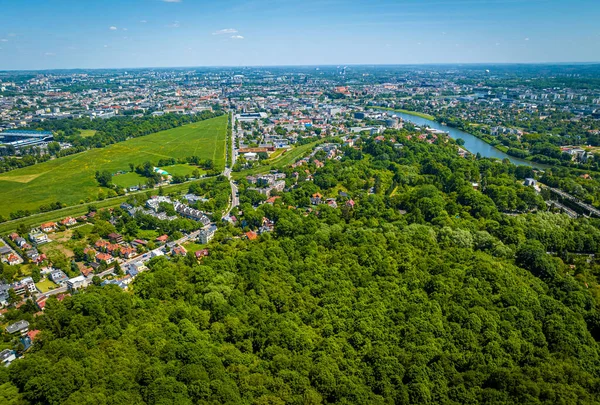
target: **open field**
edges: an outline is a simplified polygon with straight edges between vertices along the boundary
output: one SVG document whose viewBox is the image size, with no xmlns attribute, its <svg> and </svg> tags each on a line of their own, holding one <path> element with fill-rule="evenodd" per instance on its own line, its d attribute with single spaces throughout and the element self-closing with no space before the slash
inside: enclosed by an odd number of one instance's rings
<svg viewBox="0 0 600 405">
<path fill-rule="evenodd" d="M 77 204 L 86 199 L 96 200 L 100 190 L 95 179 L 95 171 L 100 170 L 108 170 L 114 173 L 120 170 L 129 171 L 129 163 L 138 164 L 148 161 L 155 163 L 162 158 L 178 158 L 195 155 L 205 159 L 209 158 L 214 160 L 216 170 L 223 170 L 225 162 L 225 144 L 227 121 L 227 115 L 187 125 L 111 145 L 105 148 L 92 150 L 5 173 L 0 174 L 0 215 L 7 217 L 11 212 L 19 210 L 37 211 L 41 205 L 59 201 L 68 205 Z"/>
<path fill-rule="evenodd" d="M 146 178 L 134 172 L 129 172 L 127 173 L 118 175 L 113 177 L 113 183 L 124 188 L 135 186 L 139 184 L 146 184 L 147 180 Z"/>
<path fill-rule="evenodd" d="M 180 176 L 191 175 L 195 169 L 199 170 L 200 174 L 204 174 L 205 172 L 204 170 L 192 165 L 184 164 L 178 164 L 176 165 L 161 167 L 163 169 L 173 176 Z"/>
<path fill-rule="evenodd" d="M 95 130 L 80 130 L 81 134 L 81 136 L 85 138 L 86 137 L 90 137 L 96 134 L 97 131 Z"/>
<path fill-rule="evenodd" d="M 37 214 L 27 217 L 11 221 L 0 223 L 0 236 L 13 231 L 21 224 L 31 227 L 38 226 L 42 223 L 52 221 L 57 221 L 69 216 L 75 217 L 87 214 L 88 207 L 92 206 L 98 209 L 115 207 L 126 201 L 131 197 L 140 196 L 139 198 L 144 198 L 148 190 L 139 191 L 126 196 L 122 196 L 106 199 L 106 200 L 82 204 L 44 213 Z M 189 187 L 193 182 L 185 182 L 187 183 L 164 186 L 163 188 L 167 193 L 176 192 L 182 192 L 187 191 Z M 149 190 L 156 194 L 159 190 Z M 204 181 L 202 179 L 197 181 Z"/>
</svg>

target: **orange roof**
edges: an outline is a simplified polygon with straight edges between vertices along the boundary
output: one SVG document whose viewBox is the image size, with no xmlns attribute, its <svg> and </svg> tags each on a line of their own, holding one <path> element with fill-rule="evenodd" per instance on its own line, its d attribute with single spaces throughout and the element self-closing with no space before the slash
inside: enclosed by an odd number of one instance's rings
<svg viewBox="0 0 600 405">
<path fill-rule="evenodd" d="M 249 240 L 254 240 L 258 238 L 258 235 L 253 231 L 248 231 L 250 232 L 246 232 L 245 235 Z"/>
<path fill-rule="evenodd" d="M 28 331 L 27 334 L 31 340 L 32 341 L 34 341 L 36 336 L 40 333 L 40 330 L 30 330 L 32 331 Z"/>
</svg>

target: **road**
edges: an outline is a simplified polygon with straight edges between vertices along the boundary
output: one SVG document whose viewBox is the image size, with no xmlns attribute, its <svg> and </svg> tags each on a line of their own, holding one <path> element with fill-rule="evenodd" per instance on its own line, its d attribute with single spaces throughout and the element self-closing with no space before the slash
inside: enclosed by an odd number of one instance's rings
<svg viewBox="0 0 600 405">
<path fill-rule="evenodd" d="M 232 168 L 236 162 L 238 152 L 236 146 L 236 140 L 237 132 L 236 125 L 235 116 L 233 112 L 231 112 L 231 117 L 232 127 L 231 136 L 232 154 L 231 167 L 226 167 L 223 173 L 230 181 L 231 189 L 231 193 L 232 197 L 229 205 L 227 209 L 223 214 L 222 219 L 226 219 L 229 217 L 231 210 L 235 207 L 239 206 L 238 188 L 235 182 L 231 176 Z"/>
<path fill-rule="evenodd" d="M 159 251 L 163 251 L 164 247 L 160 247 L 135 257 L 126 261 L 120 262 L 121 267 L 125 272 L 131 264 L 141 261 L 146 262 L 150 260 L 153 256 L 152 253 L 158 253 Z M 45 293 L 36 294 L 36 300 L 49 297 L 49 296 L 67 292 L 69 288 L 65 285 L 49 291 Z M 197 239 L 200 231 L 199 230 L 186 235 L 175 242 L 179 245 L 181 245 L 188 241 Z M 87 277 L 88 284 L 91 284 L 94 276 L 102 278 L 114 273 L 112 268 L 100 273 L 91 275 Z"/>
</svg>

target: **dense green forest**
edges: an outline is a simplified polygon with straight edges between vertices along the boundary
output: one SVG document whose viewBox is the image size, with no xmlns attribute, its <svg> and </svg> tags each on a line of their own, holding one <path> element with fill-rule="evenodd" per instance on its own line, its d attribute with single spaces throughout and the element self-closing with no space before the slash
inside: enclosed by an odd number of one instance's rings
<svg viewBox="0 0 600 405">
<path fill-rule="evenodd" d="M 236 213 L 243 221 L 241 226 L 224 225 L 209 247 L 210 255 L 198 263 L 194 257 L 154 258 L 126 293 L 113 286 L 93 287 L 60 301 L 49 298 L 43 316 L 33 317 L 27 306 L 7 312 L 6 319 L 25 317 L 42 331 L 32 351 L 0 372 L 0 398 L 11 398 L 13 404 L 440 404 L 542 404 L 598 403 L 600 399 L 600 321 L 597 277 L 599 268 L 589 256 L 600 249 L 599 220 L 582 218 L 576 220 L 546 211 L 544 200 L 520 180 L 533 174 L 530 168 L 517 168 L 507 163 L 457 158 L 454 142 L 441 139 L 432 145 L 406 139 L 407 132 L 388 132 L 384 143 L 365 138 L 358 147 L 345 149 L 342 161 L 331 160 L 318 170 L 312 161 L 300 168 L 286 170 L 289 189 L 273 204 L 252 205 L 257 196 L 240 181 L 242 207 Z M 275 229 L 252 242 L 235 236 L 260 226 L 263 216 L 275 222 Z M 310 198 L 315 193 L 337 198 L 338 208 L 311 205 Z M 314 181 L 305 181 L 310 172 Z"/>
</svg>

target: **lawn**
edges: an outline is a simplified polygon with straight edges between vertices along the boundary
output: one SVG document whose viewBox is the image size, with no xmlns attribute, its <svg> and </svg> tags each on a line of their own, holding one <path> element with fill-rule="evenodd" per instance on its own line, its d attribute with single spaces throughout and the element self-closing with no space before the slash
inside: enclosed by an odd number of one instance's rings
<svg viewBox="0 0 600 405">
<path fill-rule="evenodd" d="M 139 230 L 137 234 L 137 238 L 146 240 L 153 241 L 159 236 L 160 236 L 158 232 L 154 230 Z"/>
<path fill-rule="evenodd" d="M 57 285 L 53 282 L 50 280 L 46 279 L 37 283 L 36 282 L 36 287 L 43 293 L 48 292 L 48 291 L 57 287 Z"/>
<path fill-rule="evenodd" d="M 113 183 L 124 188 L 135 186 L 141 184 L 146 184 L 147 180 L 146 178 L 134 172 L 130 172 L 114 176 L 113 177 Z"/>
<path fill-rule="evenodd" d="M 187 250 L 185 251 L 194 253 L 197 251 L 201 250 L 206 249 L 208 245 L 203 245 L 191 242 L 189 242 L 184 244 L 183 243 L 183 247 Z"/>
<path fill-rule="evenodd" d="M 197 169 L 199 170 L 200 174 L 204 174 L 205 171 L 195 166 L 190 165 L 186 164 L 176 164 L 178 165 L 166 166 L 160 168 L 166 171 L 173 176 L 180 176 L 191 175 L 194 170 Z"/>
<path fill-rule="evenodd" d="M 7 216 L 12 212 L 19 210 L 37 211 L 40 205 L 58 201 L 70 205 L 75 205 L 88 198 L 95 200 L 100 190 L 95 179 L 95 171 L 100 170 L 107 170 L 111 172 L 129 171 L 129 163 L 140 164 L 149 161 L 155 163 L 162 158 L 178 158 L 195 155 L 204 159 L 209 158 L 214 160 L 216 170 L 223 170 L 225 163 L 225 146 L 227 123 L 227 115 L 183 126 L 114 144 L 104 148 L 94 149 L 77 154 L 1 174 L 0 179 L 0 215 Z"/>
<path fill-rule="evenodd" d="M 95 130 L 80 130 L 81 134 L 81 136 L 85 138 L 86 137 L 90 137 L 96 134 L 97 131 Z"/>
</svg>

